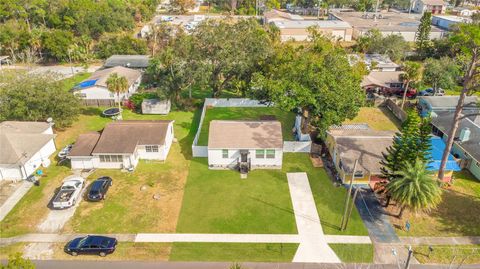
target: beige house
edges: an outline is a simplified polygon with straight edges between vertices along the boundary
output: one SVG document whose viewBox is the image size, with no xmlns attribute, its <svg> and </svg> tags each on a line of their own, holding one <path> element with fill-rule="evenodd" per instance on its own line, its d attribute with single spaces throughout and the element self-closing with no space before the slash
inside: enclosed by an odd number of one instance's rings
<svg viewBox="0 0 480 269">
<path fill-rule="evenodd" d="M 444 1 L 442 0 L 416 0 L 413 9 L 414 12 L 422 14 L 426 12 L 429 12 L 433 14 L 444 14 L 446 10 L 446 6 Z"/>
<path fill-rule="evenodd" d="M 404 72 L 402 71 L 392 71 L 388 72 L 376 71 L 372 71 L 368 75 L 364 77 L 361 83 L 361 87 L 367 91 L 374 90 L 388 91 L 397 89 L 401 89 L 403 87 L 403 83 L 401 77 Z"/>
<path fill-rule="evenodd" d="M 347 22 L 327 20 L 328 21 L 306 20 L 301 21 L 274 21 L 273 23 L 280 31 L 281 41 L 287 41 L 291 40 L 296 41 L 304 41 L 309 39 L 309 29 L 313 28 L 317 30 L 324 35 L 332 38 L 336 40 L 348 41 L 352 41 L 352 28 Z"/>
</svg>

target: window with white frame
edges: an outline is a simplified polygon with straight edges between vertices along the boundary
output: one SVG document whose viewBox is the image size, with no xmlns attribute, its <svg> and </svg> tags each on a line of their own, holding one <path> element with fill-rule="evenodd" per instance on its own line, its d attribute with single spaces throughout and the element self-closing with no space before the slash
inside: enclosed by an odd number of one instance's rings
<svg viewBox="0 0 480 269">
<path fill-rule="evenodd" d="M 107 163 L 119 162 L 123 162 L 123 156 L 121 155 L 100 155 L 99 158 L 100 158 L 100 162 Z"/>
<path fill-rule="evenodd" d="M 261 159 L 265 158 L 265 150 L 261 149 L 260 150 L 256 150 L 255 152 L 255 156 L 257 159 Z"/>
<path fill-rule="evenodd" d="M 273 149 L 267 149 L 266 152 L 266 158 L 269 159 L 274 159 L 275 157 L 275 150 Z"/>
<path fill-rule="evenodd" d="M 224 159 L 228 158 L 228 149 L 222 149 L 222 158 Z"/>
<path fill-rule="evenodd" d="M 147 145 L 145 146 L 146 152 L 158 152 L 159 150 L 158 145 Z"/>
</svg>

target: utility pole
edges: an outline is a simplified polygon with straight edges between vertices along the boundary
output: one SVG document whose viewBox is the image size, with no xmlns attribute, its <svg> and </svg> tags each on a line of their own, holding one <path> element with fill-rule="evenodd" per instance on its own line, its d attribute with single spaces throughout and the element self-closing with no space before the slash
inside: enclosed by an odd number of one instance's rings
<svg viewBox="0 0 480 269">
<path fill-rule="evenodd" d="M 405 269 L 409 269 L 410 261 L 411 261 L 411 257 L 413 253 L 412 247 L 410 245 L 408 248 L 408 254 L 405 266 Z"/>
<path fill-rule="evenodd" d="M 319 21 L 320 17 L 320 12 L 321 4 L 322 0 L 319 0 L 318 3 L 317 18 Z"/>
<path fill-rule="evenodd" d="M 377 22 L 378 12 L 379 0 L 377 0 L 375 9 L 374 22 Z"/>
<path fill-rule="evenodd" d="M 353 186 L 353 183 L 358 162 L 358 158 L 355 162 L 354 167 L 350 181 L 349 189 L 345 200 L 345 203 L 344 208 L 345 206 L 344 214 L 342 218 L 341 227 L 341 229 L 343 232 L 345 224 L 348 210 L 349 201 L 351 194 Z"/>
<path fill-rule="evenodd" d="M 359 191 L 359 188 L 356 188 L 353 196 L 352 202 L 350 206 L 347 218 L 345 222 L 343 230 L 346 230 L 348 225 L 348 222 L 351 216 L 352 211 L 355 204 L 356 198 Z"/>
</svg>

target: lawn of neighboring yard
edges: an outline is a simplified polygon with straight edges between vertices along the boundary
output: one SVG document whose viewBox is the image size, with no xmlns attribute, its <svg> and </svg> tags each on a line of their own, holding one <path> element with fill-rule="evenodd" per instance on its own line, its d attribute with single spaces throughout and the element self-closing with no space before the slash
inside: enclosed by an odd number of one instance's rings
<svg viewBox="0 0 480 269">
<path fill-rule="evenodd" d="M 27 243 L 15 243 L 13 244 L 4 246 L 0 246 L 0 260 L 4 260 L 8 259 L 10 255 L 13 255 L 17 253 L 23 253 L 23 251 Z"/>
<path fill-rule="evenodd" d="M 345 121 L 344 124 L 361 123 L 367 123 L 371 129 L 382 131 L 398 131 L 401 125 L 400 121 L 385 107 L 362 107 L 357 115 L 354 119 Z"/>
<path fill-rule="evenodd" d="M 353 210 L 352 213 L 347 230 L 343 232 L 339 230 L 344 209 L 343 205 L 347 191 L 342 187 L 335 187 L 330 180 L 327 174 L 323 168 L 314 168 L 312 165 L 308 154 L 296 153 L 284 153 L 283 166 L 284 172 L 307 172 L 312 192 L 315 200 L 318 213 L 322 224 L 324 234 L 369 235 L 359 215 L 357 210 Z"/>
<path fill-rule="evenodd" d="M 253 243 L 174 243 L 172 249 L 170 257 L 170 261 L 204 261 L 257 262 L 291 262 L 299 245 L 297 244 L 275 244 Z"/>
<path fill-rule="evenodd" d="M 479 223 L 480 209 L 480 181 L 476 180 L 468 171 L 454 172 L 455 183 L 443 192 L 443 199 L 436 209 L 428 213 L 419 213 L 417 214 L 406 212 L 400 221 L 395 217 L 391 217 L 392 224 L 397 227 L 396 231 L 399 235 L 406 236 L 480 236 L 480 227 Z M 406 220 L 409 220 L 411 227 L 408 233 L 399 227 L 404 227 Z"/>
<path fill-rule="evenodd" d="M 168 116 L 152 115 L 141 115 L 125 110 L 123 114 L 124 119 L 141 119 L 145 120 L 158 119 L 175 119 L 174 129 L 175 135 L 179 142 L 172 145 L 166 162 L 150 161 L 140 161 L 134 172 L 130 173 L 114 169 L 98 169 L 87 180 L 93 180 L 101 176 L 110 176 L 113 180 L 113 185 L 110 189 L 106 200 L 98 203 L 84 202 L 78 207 L 73 218 L 63 229 L 68 232 L 95 233 L 125 233 L 148 232 L 166 233 L 175 231 L 182 200 L 184 187 L 188 173 L 189 161 L 191 154 L 191 145 L 193 130 L 191 126 L 194 114 L 190 112 L 171 112 Z M 154 194 L 160 194 L 160 200 L 153 200 Z M 146 185 L 146 190 L 139 190 Z"/>
<path fill-rule="evenodd" d="M 452 259 L 454 264 L 460 264 L 463 260 L 463 264 L 480 264 L 480 245 L 443 245 L 433 246 L 433 251 L 430 253 L 428 246 L 424 245 L 422 246 L 417 246 L 413 247 L 414 253 L 415 258 L 421 263 L 434 264 L 448 264 L 452 263 Z"/>
<path fill-rule="evenodd" d="M 199 146 L 208 146 L 208 137 L 210 121 L 215 120 L 259 120 L 262 115 L 273 115 L 282 123 L 283 139 L 286 140 L 294 140 L 292 129 L 294 125 L 295 115 L 293 112 L 286 112 L 278 108 L 272 107 L 254 107 L 256 108 L 248 107 L 215 107 L 207 109 L 204 120 L 202 125 L 198 143 Z"/>
<path fill-rule="evenodd" d="M 328 244 L 338 256 L 342 262 L 347 263 L 373 263 L 373 244 Z"/>
<path fill-rule="evenodd" d="M 278 233 L 292 234 L 297 232 L 287 180 L 285 173 L 280 170 L 255 170 L 250 172 L 247 179 L 241 179 L 238 171 L 228 170 L 208 170 L 207 158 L 194 158 L 191 163 L 180 216 L 176 232 L 183 233 Z"/>
</svg>

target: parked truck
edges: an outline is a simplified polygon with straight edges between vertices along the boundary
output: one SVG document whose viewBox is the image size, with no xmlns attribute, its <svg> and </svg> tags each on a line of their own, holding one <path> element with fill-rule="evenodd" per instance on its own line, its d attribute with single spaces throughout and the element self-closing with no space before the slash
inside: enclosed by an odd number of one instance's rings
<svg viewBox="0 0 480 269">
<path fill-rule="evenodd" d="M 65 179 L 62 184 L 59 191 L 55 196 L 53 202 L 53 208 L 58 209 L 62 209 L 71 207 L 75 205 L 77 200 L 79 199 L 84 185 L 85 179 L 79 176 L 70 176 Z"/>
</svg>

